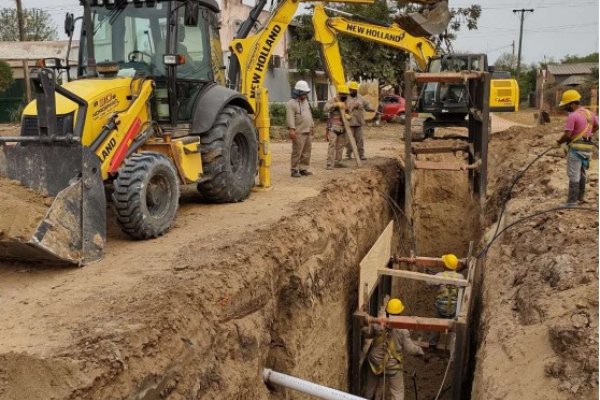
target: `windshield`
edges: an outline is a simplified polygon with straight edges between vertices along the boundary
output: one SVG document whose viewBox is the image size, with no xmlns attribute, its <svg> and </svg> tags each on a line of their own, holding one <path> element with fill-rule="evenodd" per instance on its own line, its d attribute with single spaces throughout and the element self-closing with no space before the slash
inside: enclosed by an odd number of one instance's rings
<svg viewBox="0 0 600 400">
<path fill-rule="evenodd" d="M 150 7 L 140 7 L 130 3 L 125 3 L 117 8 L 109 8 L 98 6 L 92 7 L 93 36 L 96 63 L 115 62 L 119 64 L 119 76 L 130 76 L 139 73 L 158 78 L 166 77 L 166 67 L 163 62 L 163 57 L 168 51 L 167 37 L 168 3 L 156 2 Z M 174 52 L 185 56 L 185 63 L 177 67 L 178 78 L 196 80 L 208 80 L 212 72 L 210 54 L 210 42 L 203 18 L 199 18 L 199 26 L 184 26 L 182 14 L 178 19 L 177 47 Z M 85 46 L 86 42 L 82 40 L 82 66 L 87 65 Z M 178 9 L 183 15 L 183 7 Z M 202 17 L 206 13 L 200 13 Z"/>
</svg>

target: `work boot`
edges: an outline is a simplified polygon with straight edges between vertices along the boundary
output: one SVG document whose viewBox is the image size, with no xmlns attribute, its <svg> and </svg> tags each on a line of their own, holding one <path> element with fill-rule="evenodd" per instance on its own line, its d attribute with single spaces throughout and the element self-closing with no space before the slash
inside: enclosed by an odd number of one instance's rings
<svg viewBox="0 0 600 400">
<path fill-rule="evenodd" d="M 585 203 L 585 196 L 586 182 L 586 178 L 585 176 L 581 176 L 578 189 L 579 189 L 578 194 L 578 201 L 581 203 Z"/>
<path fill-rule="evenodd" d="M 359 158 L 364 161 L 365 160 L 367 160 L 367 157 L 365 155 L 361 155 Z"/>
<path fill-rule="evenodd" d="M 331 165 L 327 165 L 326 170 L 333 170 L 334 168 L 335 167 Z"/>
<path fill-rule="evenodd" d="M 567 202 L 562 206 L 569 207 L 573 207 L 577 205 L 577 201 L 580 189 L 580 182 L 573 182 L 569 181 L 568 194 Z"/>
<path fill-rule="evenodd" d="M 293 169 L 291 173 L 291 176 L 294 177 L 300 177 L 303 175 L 301 175 L 299 170 L 297 170 Z"/>
<path fill-rule="evenodd" d="M 352 158 L 352 154 L 346 154 L 346 157 L 345 157 L 347 160 L 351 160 Z"/>
<path fill-rule="evenodd" d="M 344 163 L 340 162 L 336 162 L 334 165 L 335 168 L 347 168 L 347 167 Z"/>
<path fill-rule="evenodd" d="M 299 171 L 302 176 L 309 176 L 314 174 L 310 171 L 306 170 L 301 170 Z"/>
</svg>

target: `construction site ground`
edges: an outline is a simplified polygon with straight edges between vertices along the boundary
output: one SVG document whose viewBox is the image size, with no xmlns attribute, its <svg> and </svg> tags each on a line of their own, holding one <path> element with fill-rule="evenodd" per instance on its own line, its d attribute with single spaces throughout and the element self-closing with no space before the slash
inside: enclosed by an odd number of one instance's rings
<svg viewBox="0 0 600 400">
<path fill-rule="evenodd" d="M 109 216 L 109 239 L 104 260 L 80 269 L 0 262 L 0 399 L 162 399 L 260 399 L 304 397 L 281 389 L 270 391 L 261 381 L 262 368 L 266 367 L 346 391 L 348 387 L 348 351 L 350 316 L 356 307 L 358 284 L 357 265 L 392 217 L 387 195 L 396 192 L 403 149 L 400 124 L 367 128 L 366 147 L 369 160 L 358 170 L 351 161 L 348 168 L 325 171 L 327 143 L 320 139 L 313 145 L 312 177 L 292 178 L 289 172 L 290 142 L 273 142 L 273 190 L 253 193 L 246 202 L 222 205 L 202 204 L 193 187 L 185 190 L 174 226 L 165 236 L 150 241 L 132 241 L 121 232 Z M 597 315 L 598 269 L 597 213 L 561 212 L 518 225 L 494 245 L 487 256 L 477 362 L 473 399 L 564 399 L 597 397 L 598 369 Z M 490 152 L 487 224 L 492 226 L 503 194 L 513 174 L 553 142 L 560 133 L 560 121 L 543 128 L 527 128 L 495 116 Z M 566 196 L 565 159 L 550 155 L 534 166 L 518 186 L 508 208 L 506 224 L 519 216 L 563 201 Z M 459 242 L 444 225 L 444 213 L 432 206 L 421 210 L 422 225 L 440 229 L 440 236 L 420 230 L 424 252 L 442 248 L 446 240 Z M 420 182 L 424 201 L 441 204 L 453 197 L 445 174 L 436 174 Z M 598 178 L 597 161 L 593 161 L 588 206 L 597 207 Z M 435 392 L 439 383 L 421 380 L 422 393 Z"/>
</svg>

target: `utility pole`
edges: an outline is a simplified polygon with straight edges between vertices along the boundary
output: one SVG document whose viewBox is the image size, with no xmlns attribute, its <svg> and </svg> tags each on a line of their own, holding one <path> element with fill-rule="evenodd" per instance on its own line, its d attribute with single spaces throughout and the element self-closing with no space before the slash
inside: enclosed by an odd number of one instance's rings
<svg viewBox="0 0 600 400">
<path fill-rule="evenodd" d="M 520 24 L 520 31 L 518 51 L 518 56 L 516 70 L 516 78 L 518 81 L 520 74 L 521 64 L 522 44 L 523 32 L 524 18 L 526 13 L 529 12 L 533 13 L 535 9 L 513 9 L 513 13 L 518 14 L 516 13 L 521 13 L 520 19 L 521 17 Z"/>
<path fill-rule="evenodd" d="M 512 44 L 512 52 L 511 65 L 511 69 L 512 69 L 514 65 L 512 64 L 514 64 L 515 54 L 515 42 L 513 39 Z"/>
<path fill-rule="evenodd" d="M 24 17 L 21 0 L 15 0 L 16 2 L 17 16 L 18 23 L 19 37 L 19 41 L 25 41 L 25 32 L 24 21 Z"/>
</svg>

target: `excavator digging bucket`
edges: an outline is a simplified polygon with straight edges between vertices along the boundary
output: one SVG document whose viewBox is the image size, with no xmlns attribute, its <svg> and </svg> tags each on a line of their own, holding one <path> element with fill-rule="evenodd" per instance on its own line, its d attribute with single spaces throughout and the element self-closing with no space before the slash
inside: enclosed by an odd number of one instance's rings
<svg viewBox="0 0 600 400">
<path fill-rule="evenodd" d="M 106 239 L 106 201 L 98 157 L 87 148 L 75 143 L 64 143 L 20 142 L 16 144 L 0 145 L 0 259 L 57 264 L 73 264 L 82 265 L 100 259 Z"/>
<path fill-rule="evenodd" d="M 432 8 L 419 13 L 411 13 L 407 15 L 398 16 L 396 22 L 412 36 L 423 37 L 435 36 L 443 33 L 447 28 L 450 22 L 452 16 L 449 10 L 447 1 L 441 1 Z"/>
</svg>

